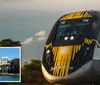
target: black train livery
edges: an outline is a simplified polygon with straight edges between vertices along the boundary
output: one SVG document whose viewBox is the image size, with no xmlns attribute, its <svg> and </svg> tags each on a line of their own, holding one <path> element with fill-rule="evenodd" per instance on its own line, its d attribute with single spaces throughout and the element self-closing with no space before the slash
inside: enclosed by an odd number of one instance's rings
<svg viewBox="0 0 100 85">
<path fill-rule="evenodd" d="M 100 79 L 100 12 L 91 10 L 92 11 L 84 11 L 74 12 L 66 14 L 58 19 L 56 23 L 54 25 L 52 29 L 45 45 L 42 61 L 42 72 L 44 76 L 49 82 L 54 83 L 66 83 L 91 82 L 98 82 Z"/>
</svg>

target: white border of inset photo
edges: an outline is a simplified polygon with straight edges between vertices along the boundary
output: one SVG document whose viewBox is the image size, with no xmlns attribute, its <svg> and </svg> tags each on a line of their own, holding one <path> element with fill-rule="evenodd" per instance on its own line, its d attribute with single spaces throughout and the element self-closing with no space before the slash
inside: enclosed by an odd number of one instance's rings
<svg viewBox="0 0 100 85">
<path fill-rule="evenodd" d="M 1 82 L 16 82 L 14 83 L 19 82 L 21 82 L 21 47 L 0 47 L 1 48 L 19 48 L 19 58 L 20 62 L 19 65 L 20 63 L 19 68 L 20 69 L 19 72 L 20 70 L 19 75 L 19 81 L 0 81 Z"/>
</svg>

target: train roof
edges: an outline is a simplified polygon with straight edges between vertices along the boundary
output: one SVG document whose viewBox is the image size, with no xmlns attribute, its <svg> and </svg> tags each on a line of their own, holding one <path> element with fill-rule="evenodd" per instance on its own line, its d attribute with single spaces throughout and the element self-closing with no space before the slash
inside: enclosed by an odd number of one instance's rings
<svg viewBox="0 0 100 85">
<path fill-rule="evenodd" d="M 88 10 L 90 11 L 79 11 L 68 13 L 62 16 L 62 18 L 61 16 L 59 20 L 61 21 L 66 20 L 74 19 L 85 18 L 89 18 L 96 17 L 100 17 L 100 11 Z"/>
</svg>

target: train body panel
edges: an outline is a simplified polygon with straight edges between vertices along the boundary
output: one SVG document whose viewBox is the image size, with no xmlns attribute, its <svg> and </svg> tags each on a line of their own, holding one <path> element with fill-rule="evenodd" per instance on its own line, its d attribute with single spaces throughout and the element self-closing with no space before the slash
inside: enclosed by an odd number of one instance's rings
<svg viewBox="0 0 100 85">
<path fill-rule="evenodd" d="M 79 12 L 75 12 L 67 14 L 58 19 L 54 26 L 53 27 L 47 41 L 45 46 L 44 51 L 42 62 L 42 71 L 44 76 L 49 82 L 54 83 L 68 83 L 83 82 L 87 81 L 91 82 L 92 81 L 97 82 L 98 79 L 100 75 L 100 13 L 97 11 L 83 11 Z"/>
<path fill-rule="evenodd" d="M 66 77 L 66 76 L 59 77 L 48 74 L 48 73 L 42 64 L 42 68 L 43 74 L 46 79 L 47 80 L 51 83 L 76 83 L 80 82 L 78 83 L 85 82 L 99 82 L 100 78 L 100 68 L 99 70 L 100 66 L 100 61 L 98 60 L 92 60 L 90 61 L 74 72 L 70 74 Z"/>
</svg>

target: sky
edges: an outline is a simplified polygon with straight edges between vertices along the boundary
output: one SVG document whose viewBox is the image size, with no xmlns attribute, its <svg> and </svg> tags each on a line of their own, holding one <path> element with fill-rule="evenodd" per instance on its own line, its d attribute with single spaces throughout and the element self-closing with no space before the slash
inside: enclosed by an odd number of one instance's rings
<svg viewBox="0 0 100 85">
<path fill-rule="evenodd" d="M 75 11 L 93 10 L 99 10 L 100 8 L 100 4 L 99 6 L 100 0 L 0 0 L 0 40 L 8 38 L 10 38 L 13 40 L 17 41 L 17 40 L 21 42 L 22 46 L 22 64 L 24 64 L 24 62 L 28 62 L 32 59 L 42 59 L 43 51 L 46 40 L 54 24 L 58 18 L 67 13 Z"/>
<path fill-rule="evenodd" d="M 10 47 L 0 47 L 0 58 L 5 57 L 7 57 L 11 60 L 15 58 L 21 58 L 21 48 L 19 47 L 20 48 L 16 47 L 18 48 L 13 47 L 9 48 Z"/>
</svg>

